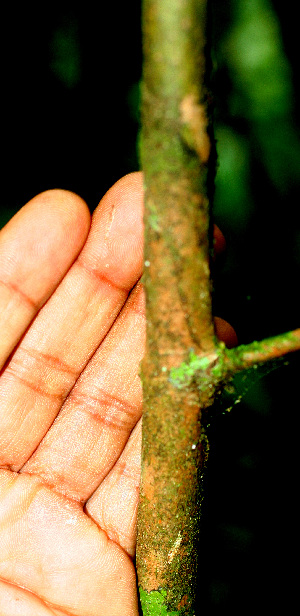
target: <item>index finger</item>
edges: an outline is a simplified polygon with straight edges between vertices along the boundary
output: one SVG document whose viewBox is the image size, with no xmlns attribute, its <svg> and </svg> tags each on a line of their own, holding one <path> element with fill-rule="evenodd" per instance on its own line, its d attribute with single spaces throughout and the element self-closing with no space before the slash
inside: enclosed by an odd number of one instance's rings
<svg viewBox="0 0 300 616">
<path fill-rule="evenodd" d="M 75 194 L 62 190 L 53 190 L 39 194 L 24 206 L 7 224 L 0 233 L 0 370 L 7 359 L 37 313 L 58 285 L 79 253 L 86 239 L 90 224 L 90 214 L 85 202 Z"/>
</svg>

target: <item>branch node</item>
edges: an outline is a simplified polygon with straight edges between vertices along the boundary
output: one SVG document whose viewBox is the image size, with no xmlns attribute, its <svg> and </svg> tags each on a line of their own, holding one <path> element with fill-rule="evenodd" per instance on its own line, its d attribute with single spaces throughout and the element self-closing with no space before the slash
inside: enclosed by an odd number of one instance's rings
<svg viewBox="0 0 300 616">
<path fill-rule="evenodd" d="M 205 104 L 200 104 L 195 94 L 192 93 L 185 96 L 182 100 L 180 106 L 180 118 L 183 125 L 181 132 L 182 137 L 187 146 L 197 154 L 201 163 L 206 164 L 208 163 L 211 149 L 211 142 L 207 130 L 208 122 Z"/>
</svg>

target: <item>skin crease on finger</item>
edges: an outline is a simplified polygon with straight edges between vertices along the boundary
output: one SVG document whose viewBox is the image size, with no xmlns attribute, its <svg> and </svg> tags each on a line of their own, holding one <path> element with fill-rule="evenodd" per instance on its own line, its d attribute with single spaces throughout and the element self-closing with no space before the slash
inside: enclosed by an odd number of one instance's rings
<svg viewBox="0 0 300 616">
<path fill-rule="evenodd" d="M 35 197 L 14 216 L 0 232 L 0 303 L 1 325 L 0 352 L 0 367 L 2 366 L 37 312 L 51 295 L 68 270 L 74 259 L 85 243 L 90 225 L 90 215 L 86 204 L 80 197 L 67 191 L 59 190 L 52 190 L 43 193 Z"/>
<path fill-rule="evenodd" d="M 114 320 L 99 338 L 100 322 L 95 318 L 93 329 L 83 330 L 89 338 L 84 344 L 90 349 L 86 368 L 81 358 L 81 369 L 75 401 L 79 402 L 78 389 L 85 381 L 90 393 L 93 386 L 91 424 L 86 413 L 80 429 L 68 431 L 67 414 L 62 412 L 39 437 L 40 451 L 53 481 L 51 487 L 36 464 L 39 457 L 39 446 L 21 473 L 0 470 L 0 616 L 67 616 L 137 616 L 136 580 L 132 557 L 135 551 L 135 540 L 140 458 L 140 409 L 137 398 L 142 395 L 137 383 L 138 373 L 132 384 L 129 380 L 130 366 L 136 373 L 142 350 L 142 338 L 138 339 L 138 331 L 143 329 L 144 316 L 137 310 L 136 302 L 142 257 L 141 238 L 137 243 L 137 211 L 142 201 L 142 180 L 140 174 L 131 174 L 115 184 L 102 201 L 94 217 L 90 232 L 78 259 L 80 272 L 88 271 L 88 282 L 81 280 L 76 296 L 67 282 L 74 275 L 70 267 L 55 294 L 59 300 L 49 301 L 32 324 L 32 340 L 39 341 L 42 349 L 50 356 L 53 344 L 58 357 L 64 357 L 71 347 L 72 337 L 78 338 L 77 353 L 83 333 L 79 328 L 74 311 L 78 307 L 83 311 L 82 296 L 88 290 L 91 296 L 86 308 L 91 319 L 94 314 L 90 309 L 95 301 L 95 309 L 106 302 L 104 297 L 94 295 L 99 288 L 98 278 L 89 274 L 101 265 L 101 274 L 106 271 L 114 285 L 105 286 L 105 293 L 119 301 L 119 294 L 113 296 L 115 286 L 124 286 Z M 93 431 L 99 431 L 100 437 L 112 428 L 113 439 L 108 443 L 105 439 L 97 451 L 97 443 L 91 448 L 90 457 L 82 455 L 82 442 L 91 443 Z M 26 429 L 36 434 L 43 411 L 40 402 Z M 50 463 L 51 455 L 64 458 L 65 474 L 56 476 Z M 58 329 L 58 339 L 54 341 L 51 326 L 53 318 L 58 323 L 61 312 L 65 315 L 62 329 Z M 59 478 L 74 484 L 76 493 L 66 495 L 57 483 Z M 25 429 L 25 414 L 20 427 L 20 438 L 13 443 L 20 460 L 29 458 L 16 450 L 22 446 L 21 436 Z M 225 323 L 221 334 L 226 345 L 232 336 Z M 22 397 L 22 410 L 28 412 L 33 408 Z M 64 338 L 66 327 L 74 325 L 71 336 Z M 120 430 L 125 424 L 129 430 L 125 439 Z M 123 397 L 133 395 L 126 407 L 122 403 Z M 32 366 L 35 371 L 43 363 L 33 360 Z M 127 347 L 126 366 L 120 360 Z M 220 236 L 216 240 L 216 253 L 222 243 Z M 109 369 L 115 353 L 115 370 Z M 134 350 L 136 344 L 140 345 L 138 359 Z M 50 439 L 52 427 L 57 440 Z M 127 293 L 133 286 L 134 290 L 126 301 Z M 7 408 L 6 417 L 16 408 Z M 110 393 L 113 406 L 107 405 Z M 100 454 L 96 467 L 93 459 Z M 108 465 L 107 446 L 111 455 Z M 21 342 L 30 340 L 30 334 Z M 89 221 L 85 221 L 87 234 Z M 216 332 L 220 325 L 216 320 Z M 59 345 L 61 335 L 64 344 Z"/>
</svg>

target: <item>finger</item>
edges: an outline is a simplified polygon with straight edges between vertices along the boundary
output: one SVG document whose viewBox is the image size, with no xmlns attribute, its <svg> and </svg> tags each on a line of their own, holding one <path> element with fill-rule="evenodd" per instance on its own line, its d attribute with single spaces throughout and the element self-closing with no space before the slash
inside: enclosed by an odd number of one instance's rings
<svg viewBox="0 0 300 616">
<path fill-rule="evenodd" d="M 222 341 L 223 341 L 228 348 L 232 348 L 238 345 L 238 340 L 237 335 L 234 329 L 228 322 L 223 319 L 219 317 L 214 317 L 214 320 L 216 336 Z"/>
<path fill-rule="evenodd" d="M 217 225 L 214 224 L 213 229 L 213 239 L 214 243 L 213 248 L 214 248 L 213 255 L 214 260 L 224 252 L 226 248 L 226 242 L 225 238 L 223 234 Z"/>
<path fill-rule="evenodd" d="M 34 317 L 37 312 L 53 292 L 81 249 L 86 239 L 90 223 L 90 214 L 84 201 L 70 191 L 54 190 L 45 192 L 37 196 L 24 206 L 0 232 L 0 368 L 1 368 Z"/>
<path fill-rule="evenodd" d="M 98 524 L 101 529 L 105 531 L 108 537 L 119 545 L 133 558 L 135 554 L 136 544 L 136 527 L 139 492 L 141 461 L 142 420 L 140 419 L 132 432 L 124 450 L 117 462 L 96 491 L 86 503 L 85 510 L 90 517 Z"/>
<path fill-rule="evenodd" d="M 143 257 L 142 183 L 141 174 L 132 174 L 117 182 L 103 198 L 93 217 L 91 229 L 83 250 L 57 289 L 39 313 L 11 359 L 0 379 L 0 463 L 17 471 L 26 462 L 49 428 L 81 372 L 114 322 L 124 303 L 130 290 L 141 274 Z"/>
<path fill-rule="evenodd" d="M 76 384 L 56 420 L 35 452 L 21 471 L 38 475 L 48 484 L 69 497 L 84 502 L 88 499 L 109 472 L 119 457 L 142 411 L 142 390 L 139 375 L 139 365 L 144 353 L 145 334 L 144 295 L 140 283 L 133 291 L 122 312 Z"/>
</svg>

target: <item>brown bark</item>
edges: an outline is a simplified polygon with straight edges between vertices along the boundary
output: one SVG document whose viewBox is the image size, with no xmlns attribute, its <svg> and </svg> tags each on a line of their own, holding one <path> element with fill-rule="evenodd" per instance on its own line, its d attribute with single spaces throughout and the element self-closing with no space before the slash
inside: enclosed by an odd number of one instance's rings
<svg viewBox="0 0 300 616">
<path fill-rule="evenodd" d="M 170 370 L 183 362 L 191 348 L 198 354 L 211 353 L 215 347 L 211 302 L 211 288 L 209 262 L 209 204 L 206 192 L 206 180 L 210 149 L 207 127 L 204 81 L 204 61 L 206 2 L 197 1 L 165 2 L 144 0 L 145 63 L 144 67 L 142 157 L 145 182 L 145 282 L 147 302 L 147 348 L 142 367 L 142 377 L 144 386 L 143 459 L 137 558 L 140 587 L 147 592 L 164 588 L 167 593 L 166 603 L 186 614 L 193 608 L 200 494 L 199 477 L 206 455 L 206 447 L 202 437 L 199 413 L 200 397 L 196 384 L 187 390 L 174 387 L 169 378 Z"/>
</svg>

